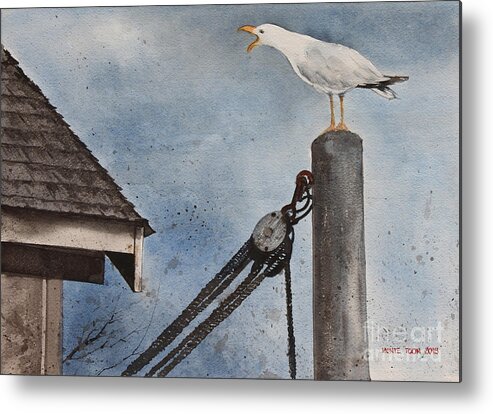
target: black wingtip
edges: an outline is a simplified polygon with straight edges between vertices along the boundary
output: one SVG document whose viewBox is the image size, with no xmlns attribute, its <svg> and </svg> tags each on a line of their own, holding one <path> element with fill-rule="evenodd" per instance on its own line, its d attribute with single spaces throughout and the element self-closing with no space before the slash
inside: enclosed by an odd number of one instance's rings
<svg viewBox="0 0 493 414">
<path fill-rule="evenodd" d="M 405 81 L 409 80 L 409 76 L 405 75 L 404 76 L 396 75 L 383 75 L 388 78 L 389 78 L 387 81 L 383 82 L 385 85 L 391 85 L 397 83 L 405 82 Z"/>
</svg>

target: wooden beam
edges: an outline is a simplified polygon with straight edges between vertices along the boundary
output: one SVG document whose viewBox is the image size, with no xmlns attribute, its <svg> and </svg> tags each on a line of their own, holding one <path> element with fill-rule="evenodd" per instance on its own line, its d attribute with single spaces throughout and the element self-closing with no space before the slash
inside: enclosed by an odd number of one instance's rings
<svg viewBox="0 0 493 414">
<path fill-rule="evenodd" d="M 46 277 L 58 277 L 68 280 L 96 283 L 103 283 L 104 271 L 104 255 L 105 253 L 120 272 L 134 292 L 142 292 L 143 245 L 145 229 L 143 225 L 138 223 L 67 216 L 22 209 L 2 209 L 2 230 L 1 239 L 9 253 L 4 259 L 2 254 L 3 268 L 11 274 L 28 274 Z"/>
<path fill-rule="evenodd" d="M 24 209 L 2 209 L 1 241 L 6 242 L 72 248 L 99 251 L 109 251 L 134 254 L 135 248 L 134 242 L 135 238 L 135 223 L 121 222 L 114 220 L 106 220 L 66 216 L 59 214 L 37 212 Z"/>
<path fill-rule="evenodd" d="M 30 245 L 2 242 L 2 250 L 1 254 L 2 266 L 2 272 L 10 274 L 18 274 L 39 277 L 52 278 L 100 284 L 104 284 L 104 252 L 98 252 L 75 249 L 66 249 L 42 246 Z"/>
<path fill-rule="evenodd" d="M 45 286 L 46 290 L 45 295 L 44 316 L 45 320 L 44 324 L 45 332 L 42 338 L 44 342 L 44 353 L 42 361 L 42 369 L 45 375 L 62 375 L 62 344 L 63 322 L 63 281 L 58 279 L 50 278 L 44 278 Z"/>
<path fill-rule="evenodd" d="M 116 252 L 106 252 L 106 254 L 111 261 L 117 268 L 134 292 L 142 292 L 142 277 L 143 255 L 144 229 L 143 227 L 136 227 L 135 232 L 135 239 L 134 243 L 135 249 L 133 254 L 129 254 Z"/>
<path fill-rule="evenodd" d="M 133 290 L 136 292 L 142 292 L 142 284 L 143 262 L 143 254 L 144 232 L 144 227 L 136 227 L 134 235 L 134 252 L 135 268 L 134 283 Z"/>
</svg>

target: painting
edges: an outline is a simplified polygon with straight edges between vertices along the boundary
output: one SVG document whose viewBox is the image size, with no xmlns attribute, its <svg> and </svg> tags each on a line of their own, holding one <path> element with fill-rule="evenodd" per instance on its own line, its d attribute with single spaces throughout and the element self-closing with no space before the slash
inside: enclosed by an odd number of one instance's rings
<svg viewBox="0 0 493 414">
<path fill-rule="evenodd" d="M 460 72 L 461 4 L 454 1 L 386 2 L 1 9 L 1 145 L 2 151 L 1 374 L 35 375 L 460 382 L 461 378 L 460 321 Z"/>
</svg>

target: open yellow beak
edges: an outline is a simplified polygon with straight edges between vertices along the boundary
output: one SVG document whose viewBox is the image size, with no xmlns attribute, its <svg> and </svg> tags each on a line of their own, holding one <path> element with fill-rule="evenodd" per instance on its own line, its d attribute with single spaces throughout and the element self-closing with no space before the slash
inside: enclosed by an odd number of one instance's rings
<svg viewBox="0 0 493 414">
<path fill-rule="evenodd" d="M 238 31 L 244 31 L 252 34 L 256 36 L 256 38 L 247 48 L 247 52 L 251 52 L 254 48 L 260 44 L 260 40 L 258 36 L 254 32 L 256 28 L 255 26 L 247 25 L 246 25 L 239 28 Z"/>
</svg>

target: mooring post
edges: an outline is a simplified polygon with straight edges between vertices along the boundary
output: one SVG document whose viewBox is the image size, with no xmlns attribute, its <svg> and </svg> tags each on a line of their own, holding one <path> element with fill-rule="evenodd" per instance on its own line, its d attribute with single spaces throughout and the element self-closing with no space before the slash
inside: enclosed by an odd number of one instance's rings
<svg viewBox="0 0 493 414">
<path fill-rule="evenodd" d="M 362 139 L 357 135 L 348 131 L 325 132 L 312 143 L 312 171 L 314 176 L 313 197 L 313 276 L 314 350 L 314 380 L 370 380 L 368 357 L 368 340 L 366 328 L 367 319 L 364 226 Z"/>
</svg>

